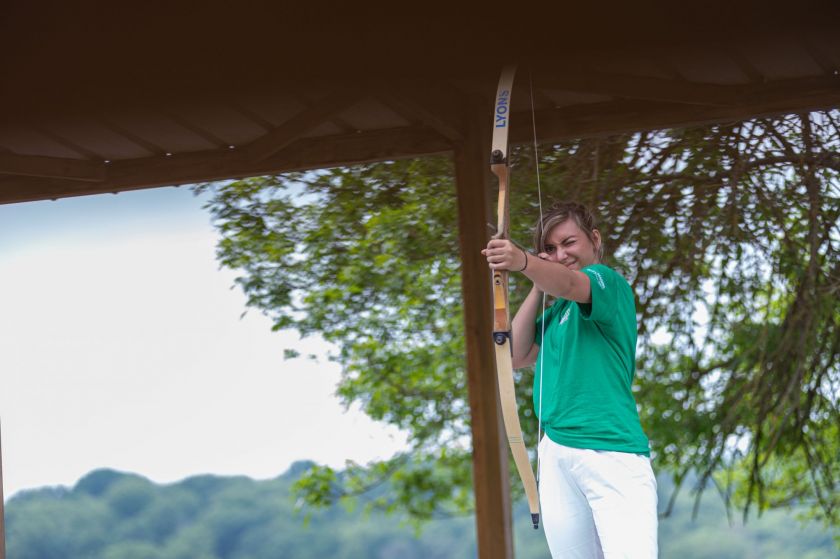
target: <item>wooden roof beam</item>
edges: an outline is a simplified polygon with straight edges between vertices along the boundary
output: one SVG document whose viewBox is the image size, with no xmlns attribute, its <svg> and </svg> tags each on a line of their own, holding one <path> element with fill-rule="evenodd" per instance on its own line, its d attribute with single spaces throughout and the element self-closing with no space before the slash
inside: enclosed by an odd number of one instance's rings
<svg viewBox="0 0 840 559">
<path fill-rule="evenodd" d="M 413 127 L 367 132 L 361 135 L 357 134 L 332 137 L 326 140 L 322 138 L 307 138 L 293 144 L 274 160 L 264 161 L 265 166 L 274 170 L 265 172 L 282 172 L 352 165 L 387 160 L 401 159 L 446 153 L 452 149 L 451 143 L 437 132 L 426 127 Z"/>
<path fill-rule="evenodd" d="M 799 112 L 826 108 L 825 103 L 822 99 L 837 98 L 840 94 L 840 74 L 834 74 L 820 77 L 785 80 L 779 80 L 763 84 L 761 88 L 750 88 L 739 101 L 740 108 L 756 109 L 757 113 L 763 111 L 766 106 L 780 106 L 791 107 L 790 111 Z M 836 100 L 832 108 L 836 108 L 839 104 Z"/>
<path fill-rule="evenodd" d="M 324 121 L 337 127 L 343 133 L 350 133 L 358 131 L 358 127 L 352 125 L 344 119 L 334 115 Z M 317 102 L 310 99 L 299 92 L 291 91 L 287 94 L 297 102 L 303 105 L 304 109 L 310 109 Z M 270 125 L 268 129 L 273 129 L 274 125 Z"/>
<path fill-rule="evenodd" d="M 372 94 L 380 101 L 394 111 L 413 123 L 428 126 L 452 143 L 462 141 L 463 136 L 459 129 L 458 125 L 451 121 L 451 112 L 439 107 L 434 108 L 425 106 L 424 102 L 407 91 L 401 91 L 393 94 L 385 89 Z"/>
<path fill-rule="evenodd" d="M 32 126 L 33 129 L 42 135 L 47 137 L 53 141 L 78 154 L 83 158 L 91 160 L 102 160 L 106 159 L 102 154 L 95 152 L 76 143 L 66 138 L 62 135 L 50 129 L 40 126 Z"/>
<path fill-rule="evenodd" d="M 738 67 L 740 71 L 744 73 L 751 82 L 756 83 L 763 83 L 767 78 L 759 72 L 751 62 L 747 58 L 738 46 L 730 44 L 719 47 L 725 55 L 729 57 Z"/>
<path fill-rule="evenodd" d="M 5 203 L 21 202 L 61 197 L 106 193 L 152 187 L 177 185 L 311 169 L 444 153 L 451 149 L 450 142 L 428 128 L 414 127 L 407 129 L 395 129 L 357 134 L 347 134 L 321 138 L 302 139 L 293 143 L 285 150 L 257 164 L 244 165 L 235 150 L 211 150 L 114 162 L 106 166 L 107 174 L 102 181 L 66 180 L 67 177 L 24 176 L 12 177 L 0 177 L 0 199 Z"/>
<path fill-rule="evenodd" d="M 20 176 L 0 176 L 0 203 L 16 203 L 40 200 L 54 200 L 60 198 L 102 193 L 115 192 L 115 190 L 106 188 L 104 182 L 93 182 L 40 177 Z"/>
<path fill-rule="evenodd" d="M 831 56 L 821 48 L 810 37 L 801 37 L 801 43 L 805 50 L 826 75 L 837 75 L 840 71 L 840 67 Z"/>
<path fill-rule="evenodd" d="M 594 103 L 585 108 L 581 107 L 538 111 L 535 115 L 540 143 L 592 136 L 640 131 L 693 126 L 703 124 L 730 122 L 797 112 L 828 109 L 840 107 L 840 87 L 818 87 L 809 91 L 780 89 L 755 98 L 748 104 L 749 112 L 745 112 L 745 106 L 721 107 L 706 107 L 644 101 L 633 101 Z M 532 141 L 531 131 L 528 126 L 511 128 L 511 141 L 517 143 L 528 143 Z M 512 118 L 512 122 L 529 122 L 531 117 L 530 111 L 517 111 Z"/>
<path fill-rule="evenodd" d="M 99 182 L 104 181 L 106 167 L 104 162 L 94 162 L 86 160 L 40 156 L 22 155 L 4 152 L 0 152 L 0 174 L 20 176 L 67 179 L 76 181 Z"/>
<path fill-rule="evenodd" d="M 164 148 L 146 140 L 139 136 L 127 130 L 123 127 L 117 124 L 105 116 L 97 116 L 93 117 L 98 125 L 105 127 L 122 138 L 140 147 L 153 155 L 163 155 L 166 151 Z"/>
<path fill-rule="evenodd" d="M 363 97 L 359 91 L 340 91 L 324 98 L 291 118 L 287 121 L 264 136 L 241 148 L 238 152 L 243 161 L 250 164 L 255 164 L 268 158 L 282 150 L 303 135 L 342 111 L 354 105 Z"/>
<path fill-rule="evenodd" d="M 705 84 L 648 77 L 609 74 L 594 72 L 570 72 L 561 70 L 540 76 L 535 81 L 535 87 L 556 90 L 604 95 L 620 98 L 708 106 L 729 106 L 737 103 L 737 98 L 743 93 L 743 86 L 728 86 L 712 84 Z"/>
<path fill-rule="evenodd" d="M 176 124 L 198 136 L 217 148 L 227 147 L 230 144 L 221 138 L 202 127 L 194 124 L 190 122 L 185 118 L 174 112 L 165 110 L 161 110 L 160 113 L 167 118 L 176 123 Z"/>
</svg>

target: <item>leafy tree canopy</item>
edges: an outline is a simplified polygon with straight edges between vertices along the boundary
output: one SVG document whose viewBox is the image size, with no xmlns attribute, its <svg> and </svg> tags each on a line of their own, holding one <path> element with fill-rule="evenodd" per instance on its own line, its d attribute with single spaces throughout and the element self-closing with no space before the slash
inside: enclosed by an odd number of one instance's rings
<svg viewBox="0 0 840 559">
<path fill-rule="evenodd" d="M 799 503 L 830 525 L 838 526 L 840 353 L 840 169 L 838 112 L 822 112 L 678 130 L 628 134 L 540 146 L 538 159 L 545 199 L 575 199 L 592 207 L 599 216 L 609 263 L 624 272 L 636 292 L 640 332 L 636 384 L 643 425 L 651 438 L 656 468 L 673 473 L 678 488 L 691 472 L 699 473 L 698 490 L 712 483 L 726 499 L 747 511 Z M 337 392 L 347 405 L 357 404 L 372 417 L 409 432 L 411 451 L 381 462 L 337 472 L 316 465 L 297 485 L 310 504 L 326 505 L 389 479 L 390 491 L 372 502 L 372 507 L 406 512 L 417 521 L 471 509 L 470 420 L 466 387 L 455 190 L 451 160 L 438 157 L 203 185 L 198 190 L 212 193 L 208 206 L 222 235 L 217 254 L 222 264 L 241 273 L 237 279 L 251 306 L 270 316 L 276 329 L 294 328 L 304 335 L 318 334 L 333 344 L 344 373 Z M 526 147 L 514 152 L 513 238 L 527 240 L 538 213 L 533 153 Z M 532 370 L 522 370 L 519 379 L 520 408 L 532 449 L 537 430 L 529 404 Z M 530 286 L 514 276 L 514 307 Z"/>
</svg>

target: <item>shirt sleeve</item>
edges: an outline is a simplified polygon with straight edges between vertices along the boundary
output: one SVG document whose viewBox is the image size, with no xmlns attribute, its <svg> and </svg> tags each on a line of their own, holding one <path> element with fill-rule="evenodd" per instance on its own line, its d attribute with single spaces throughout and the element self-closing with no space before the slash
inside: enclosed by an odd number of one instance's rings
<svg viewBox="0 0 840 559">
<path fill-rule="evenodd" d="M 609 267 L 601 264 L 597 264 L 586 267 L 582 271 L 590 278 L 591 303 L 578 303 L 582 318 L 598 323 L 609 324 L 614 321 L 615 317 L 621 311 L 618 307 L 618 301 L 626 280 Z"/>
</svg>

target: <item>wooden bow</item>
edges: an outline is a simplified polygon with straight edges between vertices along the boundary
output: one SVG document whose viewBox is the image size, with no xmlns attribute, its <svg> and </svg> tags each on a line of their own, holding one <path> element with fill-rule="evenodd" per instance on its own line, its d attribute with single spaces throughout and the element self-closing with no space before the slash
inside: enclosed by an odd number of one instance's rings
<svg viewBox="0 0 840 559">
<path fill-rule="evenodd" d="M 499 391 L 505 429 L 511 451 L 527 497 L 533 525 L 536 530 L 539 525 L 539 501 L 537 484 L 524 441 L 518 414 L 512 363 L 511 326 L 508 296 L 508 270 L 493 270 L 494 319 L 493 338 L 495 343 L 496 363 Z M 507 66 L 502 71 L 498 86 L 494 111 L 491 156 L 491 171 L 498 179 L 499 188 L 498 203 L 498 220 L 494 239 L 509 239 L 509 190 L 510 168 L 508 158 L 508 135 L 511 112 L 510 102 L 516 66 Z"/>
</svg>

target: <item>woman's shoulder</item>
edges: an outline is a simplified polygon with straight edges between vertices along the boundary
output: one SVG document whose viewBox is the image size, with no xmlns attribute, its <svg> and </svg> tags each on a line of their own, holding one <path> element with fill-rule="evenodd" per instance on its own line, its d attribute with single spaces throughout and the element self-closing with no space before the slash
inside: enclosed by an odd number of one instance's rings
<svg viewBox="0 0 840 559">
<path fill-rule="evenodd" d="M 588 275 L 598 283 L 600 287 L 604 288 L 607 282 L 620 284 L 629 287 L 629 283 L 624 276 L 613 268 L 603 263 L 596 263 L 584 267 L 581 271 Z"/>
<path fill-rule="evenodd" d="M 598 263 L 585 267 L 582 271 L 590 277 L 591 293 L 595 297 L 601 294 L 622 308 L 626 308 L 627 312 L 632 313 L 635 317 L 635 295 L 633 289 L 625 277 L 613 268 L 605 264 Z"/>
</svg>

